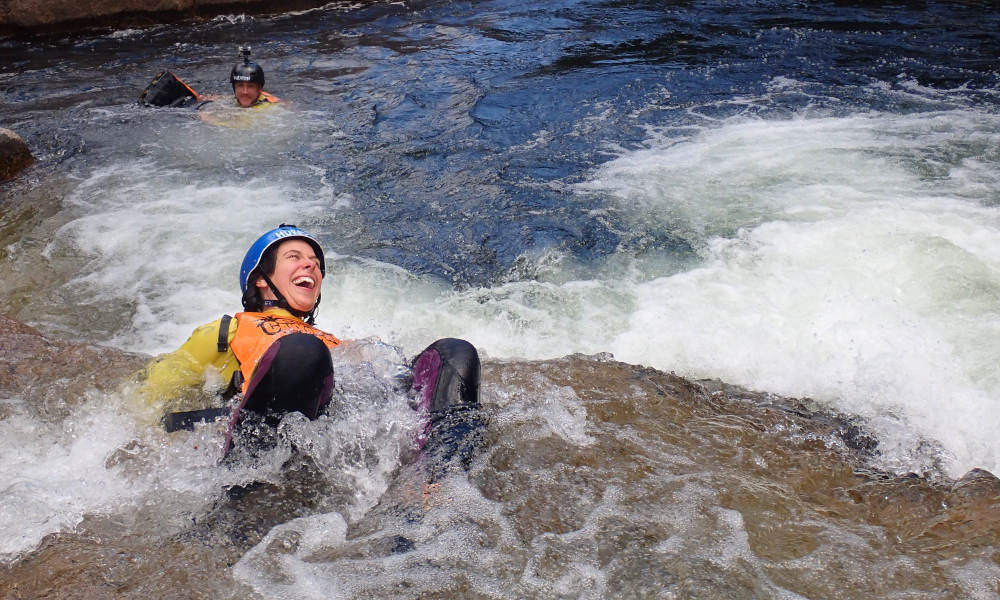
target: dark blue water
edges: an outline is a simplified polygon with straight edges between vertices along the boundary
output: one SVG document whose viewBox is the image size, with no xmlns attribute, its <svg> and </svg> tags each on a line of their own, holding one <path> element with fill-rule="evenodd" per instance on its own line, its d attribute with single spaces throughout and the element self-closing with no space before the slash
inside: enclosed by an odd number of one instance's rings
<svg viewBox="0 0 1000 600">
<path fill-rule="evenodd" d="M 269 74 L 269 89 L 302 110 L 326 112 L 328 121 L 308 132 L 275 163 L 272 156 L 234 155 L 231 159 L 243 177 L 274 178 L 288 162 L 314 167 L 313 178 L 360 199 L 352 232 L 324 231 L 337 250 L 399 265 L 411 272 L 439 276 L 458 286 L 488 285 L 527 275 L 517 260 L 527 253 L 555 247 L 588 264 L 621 252 L 686 254 L 691 242 L 655 228 L 634 230 L 610 213 L 597 218 L 587 212 L 602 205 L 601 197 L 567 206 L 563 186 L 586 178 L 588 171 L 621 150 L 643 147 L 649 127 L 668 128 L 679 136 L 710 121 L 743 116 L 778 119 L 805 111 L 836 116 L 868 111 L 914 112 L 940 108 L 942 99 L 932 94 L 899 94 L 914 85 L 943 95 L 962 88 L 961 105 L 995 106 L 998 16 L 988 3 L 811 3 L 789 7 L 786 3 L 648 2 L 559 2 L 536 6 L 518 2 L 415 2 L 326 9 L 276 18 L 233 17 L 190 27 L 167 27 L 94 39 L 70 39 L 44 43 L 6 42 L 2 49 L 3 105 L 0 124 L 17 129 L 44 158 L 74 151 L 136 153 L 134 145 L 73 115 L 99 106 L 121 111 L 160 69 L 171 69 L 202 93 L 227 93 L 226 76 L 238 44 L 249 43 Z M 85 156 L 71 164 L 86 170 Z"/>
</svg>

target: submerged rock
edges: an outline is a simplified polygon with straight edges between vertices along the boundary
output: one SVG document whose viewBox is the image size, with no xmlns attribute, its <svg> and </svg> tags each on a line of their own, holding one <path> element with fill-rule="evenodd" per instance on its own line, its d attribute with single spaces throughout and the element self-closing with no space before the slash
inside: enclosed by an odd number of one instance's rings
<svg viewBox="0 0 1000 600">
<path fill-rule="evenodd" d="M 951 487 L 951 494 L 956 498 L 972 502 L 979 501 L 987 502 L 1000 500 L 1000 478 L 982 469 L 973 469 L 967 473 Z"/>
<path fill-rule="evenodd" d="M 5 181 L 12 178 L 34 160 L 27 146 L 16 133 L 8 129 L 0 128 L 0 182 Z"/>
</svg>

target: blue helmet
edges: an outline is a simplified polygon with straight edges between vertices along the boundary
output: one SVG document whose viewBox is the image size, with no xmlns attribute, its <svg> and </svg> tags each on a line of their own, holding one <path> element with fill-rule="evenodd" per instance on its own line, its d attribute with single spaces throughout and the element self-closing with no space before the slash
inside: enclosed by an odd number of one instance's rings
<svg viewBox="0 0 1000 600">
<path fill-rule="evenodd" d="M 240 280 L 241 292 L 245 294 L 247 290 L 250 275 L 259 264 L 265 252 L 272 246 L 289 239 L 302 239 L 311 245 L 319 261 L 321 274 L 325 277 L 325 261 L 322 249 L 318 241 L 311 235 L 305 231 L 293 225 L 284 224 L 262 235 L 253 243 L 243 259 L 240 271 Z"/>
</svg>

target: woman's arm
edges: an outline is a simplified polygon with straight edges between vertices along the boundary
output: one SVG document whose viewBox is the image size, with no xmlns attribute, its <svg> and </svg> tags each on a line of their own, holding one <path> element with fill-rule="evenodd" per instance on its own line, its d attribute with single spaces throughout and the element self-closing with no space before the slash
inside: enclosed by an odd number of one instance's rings
<svg viewBox="0 0 1000 600">
<path fill-rule="evenodd" d="M 144 369 L 144 378 L 140 393 L 143 402 L 150 408 L 159 407 L 159 412 L 205 407 L 205 395 L 220 393 L 226 389 L 234 372 L 238 369 L 238 364 L 227 342 L 225 350 L 220 352 L 218 346 L 220 319 L 197 328 L 183 345 L 175 351 L 155 359 Z M 236 319 L 230 322 L 227 340 L 231 340 L 236 330 Z"/>
</svg>

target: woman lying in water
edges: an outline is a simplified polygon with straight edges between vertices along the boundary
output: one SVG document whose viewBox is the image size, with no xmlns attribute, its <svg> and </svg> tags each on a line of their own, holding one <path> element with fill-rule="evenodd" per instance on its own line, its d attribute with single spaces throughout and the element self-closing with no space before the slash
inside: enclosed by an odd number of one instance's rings
<svg viewBox="0 0 1000 600">
<path fill-rule="evenodd" d="M 243 260 L 239 276 L 244 311 L 198 327 L 179 349 L 155 360 L 147 368 L 141 394 L 147 403 L 167 405 L 191 390 L 204 389 L 216 381 L 217 392 L 232 397 L 227 407 L 167 413 L 163 422 L 168 431 L 191 428 L 197 422 L 226 416 L 228 424 L 223 453 L 228 453 L 234 443 L 246 437 L 238 434 L 247 421 L 273 429 L 286 413 L 297 412 L 315 420 L 331 400 L 334 376 L 330 350 L 345 342 L 313 326 L 325 273 L 324 253 L 317 239 L 295 226 L 283 224 L 259 237 L 250 247 Z M 427 429 L 421 439 L 455 445 L 467 432 L 451 431 L 437 435 L 431 425 L 452 421 L 455 414 L 478 406 L 480 364 L 477 350 L 465 340 L 446 338 L 435 341 L 413 360 L 413 388 L 419 399 L 417 409 L 428 414 Z"/>
</svg>

